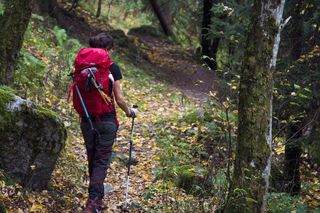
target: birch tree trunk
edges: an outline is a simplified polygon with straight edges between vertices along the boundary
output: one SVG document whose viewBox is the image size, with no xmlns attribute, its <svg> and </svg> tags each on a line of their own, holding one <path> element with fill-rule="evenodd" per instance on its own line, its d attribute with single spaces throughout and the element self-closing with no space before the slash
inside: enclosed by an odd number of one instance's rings
<svg viewBox="0 0 320 213">
<path fill-rule="evenodd" d="M 10 1 L 4 1 L 5 9 L 4 14 L 0 18 L 0 55 L 0 84 L 4 84 L 9 85 L 13 83 L 14 79 L 14 73 L 15 67 L 23 41 L 24 34 L 27 28 L 31 14 L 31 0 L 14 0 Z"/>
<path fill-rule="evenodd" d="M 242 64 L 241 75 L 239 101 L 239 111 L 238 138 L 235 163 L 233 181 L 231 186 L 231 190 L 225 210 L 225 212 L 264 212 L 266 195 L 268 190 L 271 165 L 272 116 L 272 102 L 273 72 L 275 68 L 280 39 L 280 22 L 282 17 L 285 0 L 255 0 L 252 10 L 251 21 L 249 28 L 244 59 Z"/>
</svg>

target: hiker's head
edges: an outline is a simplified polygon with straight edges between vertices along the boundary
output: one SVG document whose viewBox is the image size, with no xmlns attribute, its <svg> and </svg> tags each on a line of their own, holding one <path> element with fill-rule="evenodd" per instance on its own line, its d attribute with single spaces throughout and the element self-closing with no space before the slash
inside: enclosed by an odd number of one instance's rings
<svg viewBox="0 0 320 213">
<path fill-rule="evenodd" d="M 111 50 L 113 47 L 114 41 L 112 36 L 107 34 L 108 33 L 101 33 L 95 36 L 91 37 L 90 36 L 89 43 L 90 47 L 95 48 L 104 48 L 108 50 Z"/>
</svg>

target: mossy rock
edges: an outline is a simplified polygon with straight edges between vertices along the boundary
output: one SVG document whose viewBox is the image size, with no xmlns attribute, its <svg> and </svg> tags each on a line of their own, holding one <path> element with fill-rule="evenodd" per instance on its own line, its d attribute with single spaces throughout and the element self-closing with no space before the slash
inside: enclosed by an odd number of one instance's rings
<svg viewBox="0 0 320 213">
<path fill-rule="evenodd" d="M 186 165 L 179 167 L 177 170 L 177 178 L 175 182 L 177 186 L 185 190 L 187 192 L 185 193 L 193 194 L 197 195 L 201 193 L 202 189 L 201 189 L 204 185 L 204 181 L 203 177 L 193 171 L 193 166 L 191 165 Z"/>
<path fill-rule="evenodd" d="M 64 146 L 67 134 L 63 124 L 55 113 L 43 108 L 35 106 L 33 103 L 14 95 L 6 89 L 0 88 L 0 168 L 13 179 L 22 185 L 31 189 L 40 190 L 46 188 L 49 181 L 57 159 L 61 150 Z"/>
<path fill-rule="evenodd" d="M 116 50 L 120 52 L 122 51 L 126 51 L 124 53 L 128 58 L 133 60 L 136 61 L 140 60 L 142 58 L 148 60 L 148 56 L 142 51 L 140 49 L 136 44 L 134 39 L 129 37 L 121 30 L 112 30 L 108 32 L 114 39 L 115 41 L 115 45 L 121 47 L 121 48 L 116 47 Z"/>
<path fill-rule="evenodd" d="M 154 37 L 165 37 L 163 33 L 158 29 L 153 27 L 154 26 L 148 25 L 142 25 L 142 26 L 135 28 L 130 29 L 128 33 L 128 35 L 134 35 L 138 36 L 141 35 L 146 35 Z"/>
</svg>

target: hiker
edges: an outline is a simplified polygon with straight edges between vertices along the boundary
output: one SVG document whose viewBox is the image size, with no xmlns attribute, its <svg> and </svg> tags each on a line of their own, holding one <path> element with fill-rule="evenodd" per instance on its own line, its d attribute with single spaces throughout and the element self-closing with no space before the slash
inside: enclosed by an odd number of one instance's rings
<svg viewBox="0 0 320 213">
<path fill-rule="evenodd" d="M 89 119 L 82 115 L 81 124 L 81 129 L 84 139 L 87 152 L 89 175 L 89 197 L 84 212 L 85 213 L 97 212 L 106 208 L 105 204 L 103 203 L 104 191 L 104 180 L 106 176 L 106 172 L 110 163 L 112 152 L 112 147 L 115 140 L 118 127 L 118 123 L 114 104 L 109 106 L 107 103 L 114 103 L 113 99 L 127 116 L 132 118 L 136 117 L 137 111 L 135 108 L 129 108 L 125 100 L 122 92 L 120 80 L 122 79 L 122 74 L 117 64 L 111 62 L 109 58 L 108 58 L 114 43 L 112 36 L 105 33 L 101 33 L 90 38 L 89 41 L 90 48 L 85 48 L 79 51 L 78 55 L 87 50 L 93 52 L 92 54 L 96 54 L 97 51 L 100 55 L 98 60 L 102 60 L 104 64 L 110 63 L 109 71 L 111 72 L 111 75 L 107 76 L 96 77 L 97 80 L 108 77 L 108 87 L 106 92 L 106 88 L 94 94 L 109 93 L 110 98 L 106 97 L 104 98 L 108 99 L 105 104 L 99 96 L 100 105 L 91 111 L 93 111 L 100 107 L 100 108 L 108 113 L 92 116 L 92 114 L 88 108 Z M 87 55 L 83 54 L 83 57 L 77 56 L 75 63 L 75 67 L 77 71 L 77 65 L 84 57 L 88 57 L 89 52 Z M 83 93 L 83 102 L 86 103 L 86 97 L 95 96 L 85 91 Z M 83 106 L 77 110 L 81 116 Z M 92 125 L 98 133 L 98 138 L 96 133 L 92 130 Z M 89 109 L 92 101 L 87 101 Z M 80 71 L 82 75 L 84 70 Z M 74 102 L 74 105 L 80 105 Z M 100 72 L 99 68 L 96 73 Z"/>
</svg>

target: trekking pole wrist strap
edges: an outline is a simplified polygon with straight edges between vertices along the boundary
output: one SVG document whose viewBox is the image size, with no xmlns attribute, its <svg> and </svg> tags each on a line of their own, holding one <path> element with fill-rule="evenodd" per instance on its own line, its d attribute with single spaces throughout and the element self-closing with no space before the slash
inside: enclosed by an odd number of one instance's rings
<svg viewBox="0 0 320 213">
<path fill-rule="evenodd" d="M 135 113 L 133 109 L 129 109 L 130 113 L 126 115 L 128 116 L 126 117 L 135 117 Z"/>
</svg>

